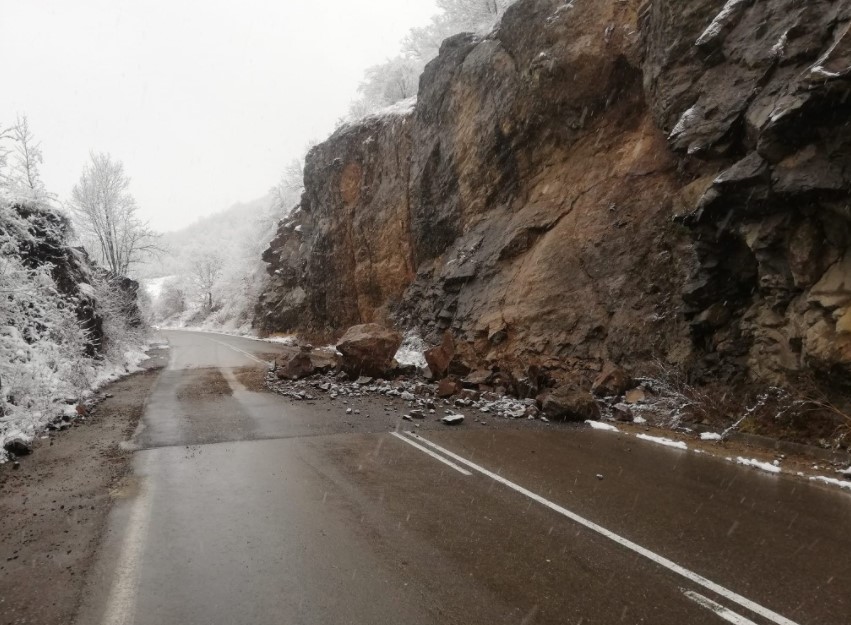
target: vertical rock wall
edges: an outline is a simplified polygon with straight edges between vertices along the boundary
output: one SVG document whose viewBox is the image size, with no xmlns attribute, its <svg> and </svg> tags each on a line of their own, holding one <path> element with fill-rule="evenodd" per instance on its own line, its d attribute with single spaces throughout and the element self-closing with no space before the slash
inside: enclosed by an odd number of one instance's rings
<svg viewBox="0 0 851 625">
<path fill-rule="evenodd" d="M 656 0 L 518 0 L 488 38 L 459 35 L 448 40 L 421 78 L 418 101 L 412 111 L 398 110 L 343 128 L 309 154 L 303 202 L 264 254 L 273 278 L 258 307 L 258 323 L 265 331 L 295 331 L 331 338 L 353 324 L 374 321 L 416 328 L 435 344 L 448 329 L 469 366 L 498 366 L 520 377 L 544 370 L 550 378 L 589 378 L 608 359 L 639 371 L 657 360 L 699 378 L 782 380 L 810 369 L 846 375 L 851 364 L 851 240 L 848 232 L 851 161 L 848 124 L 851 113 L 851 3 L 839 0 Z"/>
</svg>

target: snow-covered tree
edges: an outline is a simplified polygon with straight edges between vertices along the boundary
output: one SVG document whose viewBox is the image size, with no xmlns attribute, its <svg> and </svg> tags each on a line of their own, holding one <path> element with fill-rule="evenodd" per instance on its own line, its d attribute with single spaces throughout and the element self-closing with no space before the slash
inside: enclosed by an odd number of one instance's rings
<svg viewBox="0 0 851 625">
<path fill-rule="evenodd" d="M 158 249 L 156 243 L 157 235 L 137 216 L 138 206 L 129 191 L 130 178 L 126 176 L 122 162 L 111 158 L 109 154 L 91 152 L 91 161 L 85 168 L 78 183 L 73 189 L 69 207 L 86 246 L 96 259 L 116 275 L 127 275 L 134 264 Z"/>
<path fill-rule="evenodd" d="M 491 30 L 514 0 L 436 0 L 439 11 L 426 26 L 411 29 L 404 39 L 401 54 L 366 70 L 364 79 L 359 88 L 360 97 L 351 105 L 349 113 L 351 118 L 358 118 L 417 94 L 419 76 L 428 62 L 437 56 L 441 44 L 446 38 L 461 32 L 484 34 Z"/>
<path fill-rule="evenodd" d="M 164 319 L 181 314 L 187 309 L 186 296 L 185 290 L 182 287 L 175 279 L 164 284 L 160 295 L 158 299 L 155 303 L 155 308 L 154 312 L 155 318 Z"/>
<path fill-rule="evenodd" d="M 191 276 L 196 286 L 204 299 L 204 306 L 207 312 L 211 311 L 214 305 L 213 290 L 222 273 L 224 266 L 223 258 L 216 251 L 204 251 L 196 254 L 190 261 L 191 271 Z"/>
<path fill-rule="evenodd" d="M 360 105 L 364 105 L 370 110 L 377 110 L 417 95 L 419 77 L 422 72 L 423 64 L 416 59 L 408 56 L 400 55 L 381 64 L 371 67 L 366 70 L 364 79 L 359 88 L 361 96 Z"/>
<path fill-rule="evenodd" d="M 285 168 L 278 183 L 271 190 L 275 208 L 282 213 L 288 212 L 297 202 L 304 188 L 303 179 L 304 158 L 297 158 L 290 161 Z"/>
<path fill-rule="evenodd" d="M 10 150 L 11 161 L 9 165 L 8 182 L 11 194 L 20 199 L 39 201 L 49 200 L 49 196 L 42 181 L 39 169 L 43 161 L 43 157 L 40 142 L 37 142 L 31 130 L 26 116 L 19 116 L 15 124 L 7 131 L 12 146 Z"/>
</svg>

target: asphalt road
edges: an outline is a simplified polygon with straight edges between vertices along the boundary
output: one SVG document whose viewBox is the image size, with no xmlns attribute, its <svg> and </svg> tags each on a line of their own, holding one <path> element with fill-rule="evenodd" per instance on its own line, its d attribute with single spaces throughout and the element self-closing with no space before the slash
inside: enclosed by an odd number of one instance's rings
<svg viewBox="0 0 851 625">
<path fill-rule="evenodd" d="M 465 425 L 452 429 L 428 422 L 413 437 L 399 418 L 404 406 L 377 399 L 295 402 L 261 391 L 256 383 L 266 362 L 283 346 L 204 333 L 164 332 L 171 345 L 170 362 L 155 385 L 136 437 L 135 474 L 114 506 L 77 625 L 412 624 L 582 623 L 847 625 L 851 619 L 851 497 L 840 492 L 745 468 L 708 456 L 667 448 L 608 432 L 521 423 L 503 427 Z M 361 414 L 346 415 L 346 407 L 356 406 Z"/>
</svg>

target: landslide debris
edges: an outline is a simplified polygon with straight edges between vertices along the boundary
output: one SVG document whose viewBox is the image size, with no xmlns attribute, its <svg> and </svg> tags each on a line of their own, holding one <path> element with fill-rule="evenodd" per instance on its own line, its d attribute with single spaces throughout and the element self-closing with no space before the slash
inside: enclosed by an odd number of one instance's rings
<svg viewBox="0 0 851 625">
<path fill-rule="evenodd" d="M 769 0 L 726 7 L 720 0 L 518 0 L 488 36 L 459 35 L 446 40 L 421 77 L 417 103 L 344 126 L 308 154 L 304 193 L 298 209 L 281 225 L 264 256 L 271 278 L 257 308 L 257 324 L 267 332 L 295 332 L 332 341 L 353 325 L 373 323 L 416 331 L 437 349 L 427 355 L 433 375 L 461 379 L 477 370 L 497 370 L 539 392 L 567 385 L 588 390 L 610 362 L 636 378 L 660 366 L 696 386 L 719 384 L 738 390 L 753 385 L 813 388 L 837 414 L 823 412 L 824 430 L 843 428 L 851 377 L 851 124 L 851 5 L 843 0 Z"/>
</svg>

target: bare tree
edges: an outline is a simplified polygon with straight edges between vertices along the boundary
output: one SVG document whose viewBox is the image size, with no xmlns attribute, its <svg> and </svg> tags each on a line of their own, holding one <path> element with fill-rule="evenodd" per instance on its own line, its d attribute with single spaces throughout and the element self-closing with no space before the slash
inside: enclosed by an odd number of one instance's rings
<svg viewBox="0 0 851 625">
<path fill-rule="evenodd" d="M 193 257 L 191 261 L 191 269 L 194 282 L 201 292 L 204 298 L 204 305 L 209 313 L 213 307 L 213 288 L 221 276 L 224 264 L 222 259 L 219 255 L 209 252 L 204 252 Z"/>
<path fill-rule="evenodd" d="M 108 154 L 91 152 L 91 161 L 84 170 L 79 181 L 72 191 L 72 198 L 69 206 L 75 218 L 75 222 L 90 250 L 111 272 L 117 275 L 127 275 L 131 267 L 145 256 L 157 250 L 157 234 L 137 216 L 138 206 L 129 191 L 130 180 L 125 174 L 122 162 L 111 158 Z"/>
<path fill-rule="evenodd" d="M 39 167 L 43 162 L 43 158 L 40 143 L 36 141 L 30 129 L 27 116 L 18 116 L 16 124 L 9 129 L 9 135 L 13 142 L 12 154 L 14 158 L 9 179 L 12 192 L 19 197 L 34 200 L 45 200 L 49 198 L 40 176 Z"/>
<path fill-rule="evenodd" d="M 271 190 L 275 207 L 279 212 L 284 213 L 289 211 L 298 200 L 303 190 L 303 168 L 304 164 L 302 159 L 293 159 L 288 163 L 283 172 L 280 181 Z"/>
<path fill-rule="evenodd" d="M 165 319 L 175 314 L 183 313 L 186 309 L 186 297 L 182 286 L 174 282 L 169 282 L 164 285 L 161 295 L 157 303 L 159 318 Z"/>
<path fill-rule="evenodd" d="M 9 176 L 7 170 L 8 157 L 11 151 L 7 146 L 8 141 L 12 138 L 11 129 L 0 126 L 0 191 L 9 191 Z"/>
</svg>

